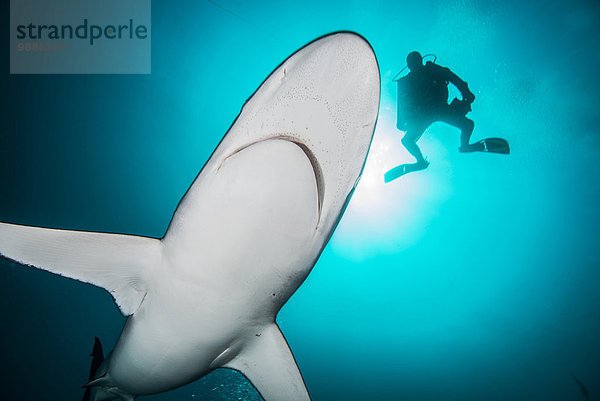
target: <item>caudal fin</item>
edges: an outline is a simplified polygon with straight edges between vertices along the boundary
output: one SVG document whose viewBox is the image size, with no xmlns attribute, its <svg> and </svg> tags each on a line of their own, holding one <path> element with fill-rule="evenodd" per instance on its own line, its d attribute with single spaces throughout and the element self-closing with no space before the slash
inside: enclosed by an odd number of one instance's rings
<svg viewBox="0 0 600 401">
<path fill-rule="evenodd" d="M 98 337 L 95 337 L 94 343 L 92 351 L 90 355 L 92 358 L 91 364 L 90 366 L 89 381 L 92 381 L 98 369 L 104 360 L 103 350 L 101 342 Z M 87 385 L 85 391 L 82 401 L 90 401 L 90 394 L 91 388 Z"/>
</svg>

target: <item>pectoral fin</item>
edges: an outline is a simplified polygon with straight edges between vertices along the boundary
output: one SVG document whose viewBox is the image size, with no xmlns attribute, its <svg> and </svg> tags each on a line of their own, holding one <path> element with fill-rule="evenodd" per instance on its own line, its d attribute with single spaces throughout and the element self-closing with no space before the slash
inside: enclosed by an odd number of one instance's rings
<svg viewBox="0 0 600 401">
<path fill-rule="evenodd" d="M 0 255 L 21 264 L 27 265 L 104 288 L 111 294 L 124 315 L 130 315 L 135 312 L 145 297 L 152 272 L 159 266 L 162 245 L 158 239 L 126 235 L 53 229 L 17 225 L 4 223 L 0 223 Z"/>
<path fill-rule="evenodd" d="M 276 324 L 272 324 L 261 331 L 257 332 L 254 337 L 232 361 L 224 366 L 239 371 L 254 385 L 265 401 L 310 401 L 310 397 L 293 355 L 282 333 Z"/>
</svg>

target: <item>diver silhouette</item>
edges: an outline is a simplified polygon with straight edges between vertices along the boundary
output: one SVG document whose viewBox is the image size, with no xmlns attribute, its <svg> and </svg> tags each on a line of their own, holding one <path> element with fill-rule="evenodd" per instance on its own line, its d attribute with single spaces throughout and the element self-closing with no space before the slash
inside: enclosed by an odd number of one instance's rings
<svg viewBox="0 0 600 401">
<path fill-rule="evenodd" d="M 384 177 L 385 182 L 389 182 L 409 172 L 426 169 L 429 164 L 416 143 L 431 124 L 438 121 L 444 122 L 461 130 L 459 152 L 472 152 L 479 151 L 509 154 L 508 142 L 499 138 L 488 138 L 473 144 L 469 143 L 474 127 L 474 122 L 465 115 L 471 111 L 471 104 L 475 99 L 475 95 L 470 91 L 467 83 L 460 78 L 448 68 L 435 64 L 435 60 L 423 63 L 423 58 L 419 52 L 413 51 L 407 55 L 407 66 L 409 73 L 400 79 L 396 79 L 404 69 L 392 80 L 398 82 L 398 111 L 397 128 L 405 133 L 402 139 L 402 143 L 409 153 L 417 160 L 414 164 L 403 164 L 387 172 Z M 450 82 L 461 92 L 462 100 L 456 98 L 448 105 L 448 86 Z"/>
</svg>

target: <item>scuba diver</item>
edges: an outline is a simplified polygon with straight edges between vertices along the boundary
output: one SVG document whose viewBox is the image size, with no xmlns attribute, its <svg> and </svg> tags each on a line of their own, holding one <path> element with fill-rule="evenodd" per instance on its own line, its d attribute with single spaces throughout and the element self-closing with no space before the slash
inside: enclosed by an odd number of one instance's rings
<svg viewBox="0 0 600 401">
<path fill-rule="evenodd" d="M 426 129 L 433 123 L 440 121 L 461 129 L 459 152 L 470 152 L 479 151 L 509 154 L 508 142 L 499 138 L 488 138 L 473 144 L 469 143 L 474 126 L 474 122 L 465 116 L 471 109 L 471 104 L 475 99 L 475 95 L 470 91 L 466 82 L 461 79 L 449 69 L 435 64 L 435 60 L 423 63 L 423 58 L 419 52 L 413 51 L 407 55 L 407 66 L 409 73 L 398 80 L 397 78 L 404 69 L 392 80 L 398 82 L 398 113 L 397 128 L 405 132 L 401 142 L 408 152 L 417 160 L 413 164 L 403 164 L 387 172 L 384 177 L 385 182 L 389 182 L 407 173 L 426 169 L 429 165 L 417 144 Z M 456 98 L 448 105 L 448 83 L 452 83 L 460 92 L 462 96 L 462 101 Z"/>
</svg>

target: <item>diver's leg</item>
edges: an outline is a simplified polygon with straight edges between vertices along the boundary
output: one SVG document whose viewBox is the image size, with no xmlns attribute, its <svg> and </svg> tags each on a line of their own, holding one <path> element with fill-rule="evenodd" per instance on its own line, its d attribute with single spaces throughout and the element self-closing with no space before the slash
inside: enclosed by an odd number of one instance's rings
<svg viewBox="0 0 600 401">
<path fill-rule="evenodd" d="M 421 126 L 410 125 L 407 130 L 401 141 L 403 145 L 410 154 L 416 159 L 416 163 L 414 163 L 414 169 L 424 169 L 428 167 L 429 163 L 424 157 L 421 151 L 416 142 L 422 135 L 426 128 Z"/>
<path fill-rule="evenodd" d="M 460 146 L 459 151 L 460 149 L 467 150 L 471 146 L 469 142 L 474 128 L 474 122 L 470 119 L 466 117 L 462 117 L 461 126 L 458 127 L 461 129 L 460 142 Z"/>
<path fill-rule="evenodd" d="M 470 119 L 463 115 L 452 112 L 452 110 L 448 108 L 445 112 L 441 113 L 439 120 L 460 129 L 461 130 L 460 139 L 460 146 L 459 151 L 464 152 L 470 150 L 471 146 L 469 143 L 474 127 L 474 122 Z"/>
</svg>

